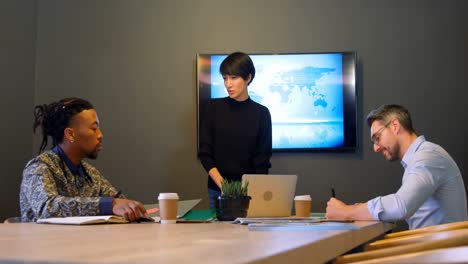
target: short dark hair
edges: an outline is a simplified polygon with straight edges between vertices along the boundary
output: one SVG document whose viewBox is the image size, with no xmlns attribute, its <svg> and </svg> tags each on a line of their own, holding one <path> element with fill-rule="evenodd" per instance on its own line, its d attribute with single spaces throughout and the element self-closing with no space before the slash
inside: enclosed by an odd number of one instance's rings
<svg viewBox="0 0 468 264">
<path fill-rule="evenodd" d="M 69 126 L 72 117 L 82 112 L 83 110 L 94 109 L 93 105 L 89 102 L 83 99 L 73 97 L 69 98 L 65 98 L 47 105 L 39 105 L 35 106 L 34 111 L 35 120 L 33 126 L 34 133 L 39 126 L 42 130 L 42 142 L 40 146 L 39 153 L 43 151 L 46 147 L 48 142 L 48 136 L 51 136 L 53 142 L 53 146 L 55 146 L 63 141 L 64 133 L 65 128 Z"/>
<path fill-rule="evenodd" d="M 394 118 L 398 119 L 401 124 L 404 128 L 406 130 L 412 133 L 416 133 L 413 127 L 411 117 L 409 111 L 404 107 L 400 105 L 383 105 L 378 108 L 370 111 L 366 118 L 366 121 L 369 127 L 371 127 L 374 121 L 380 121 L 384 123 L 388 123 Z"/>
<path fill-rule="evenodd" d="M 248 84 L 252 82 L 255 76 L 255 68 L 253 63 L 250 57 L 246 54 L 242 52 L 234 52 L 224 59 L 220 66 L 220 72 L 223 76 L 226 75 L 230 75 L 241 76 L 245 80 L 249 79 L 248 78 L 251 74 L 251 79 Z"/>
</svg>

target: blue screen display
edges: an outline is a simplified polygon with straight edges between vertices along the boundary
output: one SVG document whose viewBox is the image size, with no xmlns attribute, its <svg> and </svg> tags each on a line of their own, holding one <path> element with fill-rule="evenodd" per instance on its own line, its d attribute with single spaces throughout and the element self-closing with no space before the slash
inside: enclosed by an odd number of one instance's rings
<svg viewBox="0 0 468 264">
<path fill-rule="evenodd" d="M 250 55 L 257 71 L 254 79 L 248 88 L 250 98 L 268 108 L 272 118 L 272 141 L 274 149 L 338 148 L 344 146 L 345 137 L 343 99 L 343 58 L 341 53 L 328 53 L 324 54 L 284 54 Z M 211 98 L 219 98 L 228 96 L 219 68 L 226 55 L 210 55 Z"/>
</svg>

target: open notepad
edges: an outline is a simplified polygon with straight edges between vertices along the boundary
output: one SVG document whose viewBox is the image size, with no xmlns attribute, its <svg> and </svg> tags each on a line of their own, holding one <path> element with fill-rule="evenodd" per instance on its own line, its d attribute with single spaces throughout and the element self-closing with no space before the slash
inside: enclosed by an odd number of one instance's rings
<svg viewBox="0 0 468 264">
<path fill-rule="evenodd" d="M 42 219 L 38 219 L 36 223 L 45 224 L 54 224 L 75 225 L 89 225 L 94 224 L 117 223 L 130 223 L 124 218 L 119 216 L 111 215 L 106 215 L 104 216 L 88 216 L 66 217 L 48 218 Z"/>
</svg>

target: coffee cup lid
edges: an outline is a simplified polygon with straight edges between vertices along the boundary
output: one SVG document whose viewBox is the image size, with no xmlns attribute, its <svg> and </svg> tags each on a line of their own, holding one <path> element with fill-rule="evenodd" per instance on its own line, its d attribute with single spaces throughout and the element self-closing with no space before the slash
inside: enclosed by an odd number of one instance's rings
<svg viewBox="0 0 468 264">
<path fill-rule="evenodd" d="M 158 197 L 158 200 L 163 199 L 179 199 L 179 197 L 177 193 L 160 193 Z"/>
<path fill-rule="evenodd" d="M 300 200 L 311 201 L 311 196 L 309 195 L 297 195 L 299 196 L 295 196 L 294 200 Z"/>
</svg>

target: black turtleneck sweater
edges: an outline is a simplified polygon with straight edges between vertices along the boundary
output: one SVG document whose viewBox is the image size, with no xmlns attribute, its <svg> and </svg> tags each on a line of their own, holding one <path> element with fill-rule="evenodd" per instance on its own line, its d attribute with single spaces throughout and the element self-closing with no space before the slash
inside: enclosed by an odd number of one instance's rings
<svg viewBox="0 0 468 264">
<path fill-rule="evenodd" d="M 272 153 L 272 138 L 271 117 L 268 109 L 264 106 L 255 102 L 249 98 L 245 101 L 239 102 L 233 99 L 228 97 L 212 100 L 206 105 L 204 115 L 201 116 L 199 157 L 203 166 L 207 172 L 216 166 L 224 179 L 231 180 L 241 180 L 242 174 L 266 174 L 271 166 L 270 161 Z M 208 178 L 208 188 L 215 190 L 220 190 L 209 175 Z"/>
</svg>

